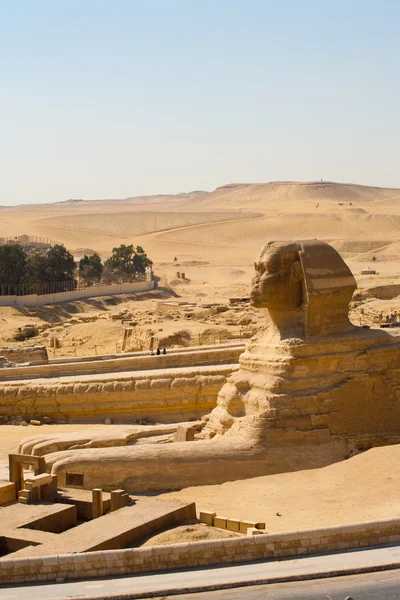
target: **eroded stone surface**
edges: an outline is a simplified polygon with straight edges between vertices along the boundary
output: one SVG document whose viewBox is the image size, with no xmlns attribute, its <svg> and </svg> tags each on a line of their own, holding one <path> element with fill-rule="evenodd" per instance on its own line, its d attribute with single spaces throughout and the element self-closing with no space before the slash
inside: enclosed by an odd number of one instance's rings
<svg viewBox="0 0 400 600">
<path fill-rule="evenodd" d="M 0 384 L 0 415 L 11 417 L 41 418 L 45 415 L 57 421 L 67 419 L 77 422 L 100 422 L 107 418 L 124 422 L 133 422 L 146 418 L 159 421 L 172 422 L 199 418 L 210 411 L 215 405 L 218 392 L 225 380 L 238 365 L 223 365 L 135 372 L 94 375 L 68 376 L 49 379 L 39 379 L 28 382 L 16 381 L 4 382 Z"/>
</svg>

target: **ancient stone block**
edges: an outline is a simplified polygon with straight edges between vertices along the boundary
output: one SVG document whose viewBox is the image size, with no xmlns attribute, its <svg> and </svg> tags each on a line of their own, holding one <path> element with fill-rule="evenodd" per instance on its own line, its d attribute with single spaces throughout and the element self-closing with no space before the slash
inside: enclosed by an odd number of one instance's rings
<svg viewBox="0 0 400 600">
<path fill-rule="evenodd" d="M 180 442 L 193 441 L 196 431 L 197 430 L 193 427 L 185 425 L 178 425 L 176 435 L 175 433 L 174 440 L 176 442 Z"/>
<path fill-rule="evenodd" d="M 94 519 L 99 517 L 103 515 L 103 493 L 101 489 L 97 488 L 96 488 L 92 490 L 92 518 Z"/>
<path fill-rule="evenodd" d="M 9 503 L 16 500 L 16 485 L 12 482 L 0 481 L 0 505 Z"/>
<path fill-rule="evenodd" d="M 226 528 L 231 531 L 239 532 L 240 528 L 240 521 L 235 519 L 228 519 Z"/>
<path fill-rule="evenodd" d="M 247 530 L 250 528 L 257 528 L 257 524 L 256 522 L 241 520 L 240 523 L 239 527 L 239 531 L 242 533 L 247 533 Z"/>
<path fill-rule="evenodd" d="M 263 532 L 256 528 L 249 527 L 246 532 L 248 536 L 252 536 L 257 535 L 263 534 L 261 533 Z"/>
<path fill-rule="evenodd" d="M 228 518 L 227 517 L 219 516 L 215 516 L 214 519 L 214 527 L 225 529 L 227 528 L 227 522 Z"/>
<path fill-rule="evenodd" d="M 214 512 L 200 511 L 199 516 L 199 521 L 202 523 L 212 526 L 214 525 L 214 519 L 216 515 L 216 513 Z"/>
</svg>

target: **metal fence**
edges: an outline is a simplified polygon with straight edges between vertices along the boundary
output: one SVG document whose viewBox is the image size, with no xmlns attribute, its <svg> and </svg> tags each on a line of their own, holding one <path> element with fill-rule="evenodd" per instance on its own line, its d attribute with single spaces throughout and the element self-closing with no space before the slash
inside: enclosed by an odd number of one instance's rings
<svg viewBox="0 0 400 600">
<path fill-rule="evenodd" d="M 54 242 L 49 238 L 44 238 L 36 236 L 21 235 L 12 238 L 8 238 L 0 237 L 0 245 L 11 244 L 37 244 L 49 246 L 54 245 Z"/>
<path fill-rule="evenodd" d="M 70 280 L 62 282 L 50 283 L 9 284 L 0 284 L 0 296 L 18 296 L 37 295 L 54 294 L 86 289 L 95 285 L 97 287 L 119 285 L 122 283 L 130 283 L 142 281 L 146 281 L 146 275 L 139 275 L 139 276 L 122 281 L 114 282 L 100 282 L 96 280 Z"/>
</svg>

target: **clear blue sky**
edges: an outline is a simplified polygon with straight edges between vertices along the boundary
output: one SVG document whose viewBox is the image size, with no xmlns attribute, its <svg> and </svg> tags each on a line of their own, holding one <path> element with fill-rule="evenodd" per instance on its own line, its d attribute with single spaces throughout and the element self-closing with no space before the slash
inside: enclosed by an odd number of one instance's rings
<svg viewBox="0 0 400 600">
<path fill-rule="evenodd" d="M 116 198 L 142 194 L 171 193 L 200 189 L 210 190 L 227 183 L 325 179 L 386 186 L 400 187 L 399 151 L 400 135 L 400 3 L 395 0 L 5 0 L 0 0 L 0 204 L 57 201 L 72 198 Z"/>
</svg>

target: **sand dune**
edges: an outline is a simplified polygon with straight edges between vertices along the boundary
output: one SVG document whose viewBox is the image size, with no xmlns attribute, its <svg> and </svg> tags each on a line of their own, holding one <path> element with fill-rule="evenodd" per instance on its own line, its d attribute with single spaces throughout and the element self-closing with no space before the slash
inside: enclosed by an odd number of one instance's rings
<svg viewBox="0 0 400 600">
<path fill-rule="evenodd" d="M 226 208 L 228 206 L 232 208 L 243 208 L 250 205 L 259 209 L 271 204 L 300 202 L 321 203 L 325 204 L 335 202 L 371 203 L 396 200 L 400 199 L 400 190 L 396 189 L 365 186 L 352 184 L 345 184 L 330 182 L 271 182 L 263 184 L 232 184 L 220 187 L 210 194 L 201 198 L 194 200 L 197 206 Z"/>
<path fill-rule="evenodd" d="M 179 212 L 150 212 L 133 211 L 135 212 L 113 214 L 91 213 L 89 220 L 87 214 L 76 214 L 60 217 L 50 217 L 38 220 L 35 224 L 37 229 L 43 232 L 43 235 L 51 234 L 59 237 L 65 234 L 69 235 L 79 233 L 102 236 L 131 238 L 140 235 L 145 235 L 152 232 L 174 229 L 213 222 L 233 220 L 246 218 L 247 213 L 221 212 L 216 213 L 208 211 L 183 213 Z"/>
<path fill-rule="evenodd" d="M 65 243 L 70 249 L 89 247 L 107 256 L 112 248 L 121 243 L 141 244 L 156 262 L 177 254 L 182 259 L 195 259 L 228 264 L 250 263 L 266 239 L 312 238 L 317 237 L 328 240 L 351 257 L 368 262 L 377 252 L 384 260 L 391 261 L 398 251 L 397 242 L 400 238 L 400 190 L 396 189 L 327 182 L 272 182 L 263 184 L 231 184 L 223 186 L 211 192 L 191 192 L 186 194 L 133 197 L 119 200 L 75 201 L 55 204 L 22 206 L 2 209 L 0 215 L 0 236 L 25 234 L 43 236 Z M 361 241 L 369 245 L 360 246 Z"/>
</svg>

